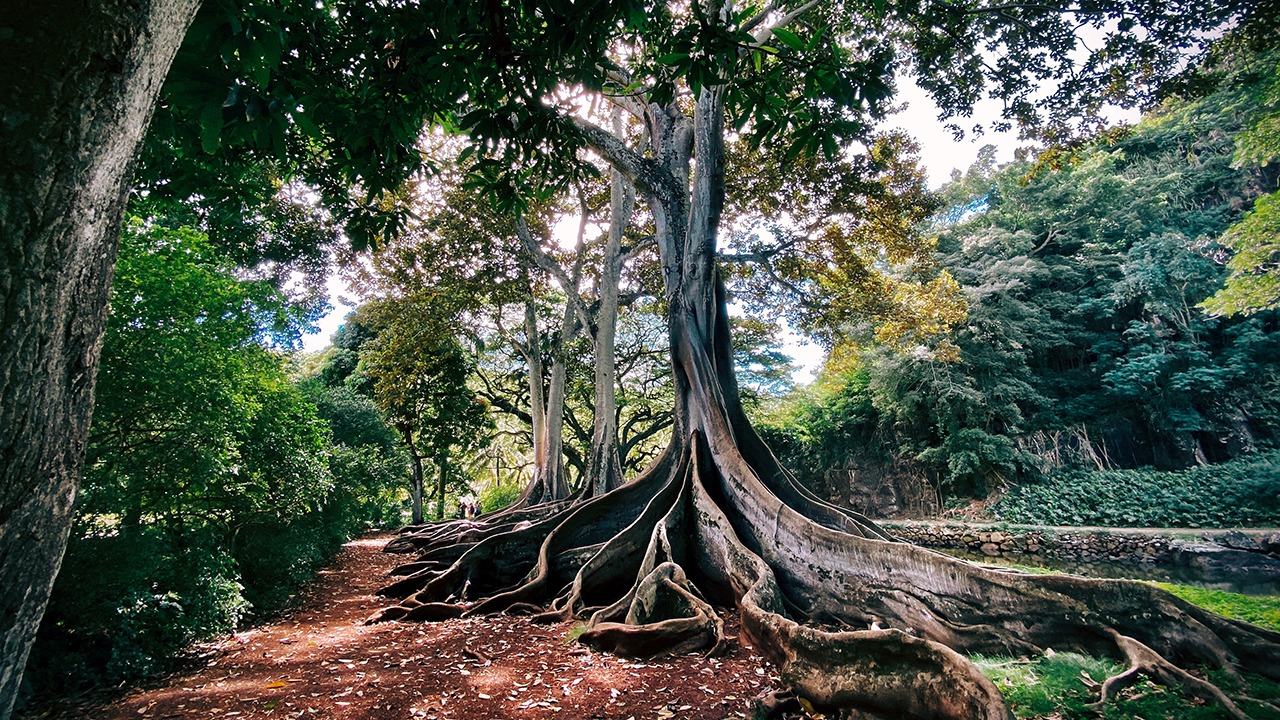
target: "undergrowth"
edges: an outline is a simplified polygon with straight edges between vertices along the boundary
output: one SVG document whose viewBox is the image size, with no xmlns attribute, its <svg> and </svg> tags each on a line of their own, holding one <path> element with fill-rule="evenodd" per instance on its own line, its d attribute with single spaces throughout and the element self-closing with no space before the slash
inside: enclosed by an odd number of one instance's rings
<svg viewBox="0 0 1280 720">
<path fill-rule="evenodd" d="M 1095 685 L 1123 670 L 1122 666 L 1109 659 L 1088 657 L 1072 653 L 1056 653 L 1033 660 L 977 656 L 971 657 L 985 675 L 995 683 L 1019 720 L 1068 720 L 1103 717 L 1107 720 L 1216 720 L 1230 717 L 1219 708 L 1207 705 L 1175 688 L 1167 688 L 1146 680 L 1121 693 L 1118 698 L 1098 711 L 1088 704 L 1096 699 Z M 1280 684 L 1253 676 L 1246 676 L 1247 688 L 1223 674 L 1213 673 L 1210 679 L 1230 693 L 1273 702 L 1280 698 Z M 1280 711 L 1266 702 L 1244 701 L 1239 707 L 1251 717 L 1280 720 Z"/>
<path fill-rule="evenodd" d="M 1004 521 L 1030 524 L 1121 527 L 1231 527 L 1272 526 L 1280 523 L 1280 450 L 1250 455 L 1219 464 L 1201 466 L 1179 472 L 1165 472 L 1149 468 L 1096 471 L 1060 470 L 1037 482 L 1016 486 L 990 509 L 995 517 Z"/>
<path fill-rule="evenodd" d="M 1280 596 L 1255 596 L 1161 582 L 1153 582 L 1153 584 L 1191 603 L 1221 615 L 1240 620 L 1275 631 L 1280 632 Z"/>
</svg>

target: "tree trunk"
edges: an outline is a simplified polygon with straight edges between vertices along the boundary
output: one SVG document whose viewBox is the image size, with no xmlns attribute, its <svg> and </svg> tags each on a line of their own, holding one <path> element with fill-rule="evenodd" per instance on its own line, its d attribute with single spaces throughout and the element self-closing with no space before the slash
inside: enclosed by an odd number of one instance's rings
<svg viewBox="0 0 1280 720">
<path fill-rule="evenodd" d="M 448 469 L 448 459 L 447 455 L 441 455 L 435 460 L 438 467 L 437 502 L 436 515 L 436 520 L 439 521 L 445 519 L 445 506 L 447 485 Z"/>
<path fill-rule="evenodd" d="M 400 601 L 371 620 L 427 620 L 546 606 L 545 618 L 584 617 L 588 627 L 578 640 L 601 650 L 639 656 L 713 649 L 726 639 L 717 606 L 734 607 L 753 646 L 778 665 L 783 681 L 818 708 L 855 708 L 857 717 L 1004 720 L 1013 717 L 996 688 L 963 654 L 1041 655 L 1049 648 L 1122 658 L 1130 668 L 1102 684 L 1100 703 L 1142 673 L 1160 682 L 1177 684 L 1236 718 L 1247 717 L 1231 697 L 1181 668 L 1198 664 L 1234 673 L 1243 668 L 1280 680 L 1280 634 L 1207 613 L 1145 583 L 1031 574 L 971 564 L 899 542 L 856 512 L 829 504 L 793 480 L 755 433 L 742 410 L 733 369 L 725 291 L 715 264 L 715 241 L 723 195 L 723 118 L 718 87 L 702 89 L 692 122 L 676 107 L 649 107 L 647 125 L 653 143 L 645 157 L 625 147 L 617 137 L 584 126 L 585 138 L 643 191 L 653 214 L 662 263 L 676 395 L 672 441 L 666 450 L 641 476 L 611 492 L 519 523 L 504 517 L 492 530 L 451 532 L 445 529 L 394 545 L 421 551 L 417 560 L 393 571 L 400 579 L 379 592 Z M 694 148 L 698 162 L 690 178 Z"/>
<path fill-rule="evenodd" d="M 634 211 L 635 196 L 630 183 L 616 169 L 611 172 L 609 233 L 604 251 L 600 276 L 599 309 L 596 316 L 593 419 L 593 433 L 590 457 L 584 482 L 584 494 L 588 496 L 604 494 L 620 486 L 623 481 L 619 449 L 616 392 L 617 374 L 616 351 L 616 333 L 619 309 L 619 295 L 622 267 L 622 239 Z M 615 111 L 613 119 L 615 134 L 622 135 L 621 114 Z"/>
<path fill-rule="evenodd" d="M 416 526 L 421 524 L 425 521 L 424 512 L 424 488 L 425 490 L 423 463 L 424 458 L 418 451 L 414 442 L 411 431 L 402 429 L 402 434 L 406 447 L 408 448 L 413 468 L 413 472 L 411 480 L 411 523 Z"/>
<path fill-rule="evenodd" d="M 541 348 L 541 338 L 536 315 L 536 306 L 532 300 L 527 301 L 525 314 L 526 346 L 522 351 L 529 368 L 530 410 L 534 452 L 533 477 L 512 507 L 516 509 L 563 501 L 570 495 L 565 469 L 563 437 L 565 405 L 567 386 L 567 365 L 565 358 L 569 347 L 581 328 L 574 306 L 574 298 L 570 297 L 566 301 L 562 319 L 561 332 L 552 353 L 549 384 L 544 389 L 543 380 L 546 359 Z M 576 292 L 577 273 L 574 274 L 574 287 L 565 292 Z"/>
<path fill-rule="evenodd" d="M 535 302 L 531 297 L 525 305 L 526 348 L 524 354 L 528 368 L 528 377 L 530 396 L 530 410 L 533 444 L 533 478 L 522 495 L 520 504 L 536 504 L 550 499 L 550 489 L 543 482 L 550 452 L 547 424 L 547 405 L 544 384 L 544 365 Z"/>
<path fill-rule="evenodd" d="M 566 355 L 581 326 L 578 322 L 570 299 L 566 301 L 562 318 L 561 333 L 553 353 L 550 380 L 547 393 L 546 422 L 548 441 L 548 452 L 545 466 L 542 470 L 542 485 L 545 489 L 544 497 L 548 502 L 568 498 L 569 489 L 564 460 L 564 421 L 567 384 L 567 369 Z"/>
<path fill-rule="evenodd" d="M 60 0 L 33 3 L 5 0 L 0 12 L 9 35 L 0 44 L 0 126 L 5 148 L 0 160 L 0 434 L 0 719 L 10 716 L 28 653 L 64 551 L 90 423 L 93 391 L 131 166 L 164 78 L 199 0 L 78 1 Z"/>
</svg>

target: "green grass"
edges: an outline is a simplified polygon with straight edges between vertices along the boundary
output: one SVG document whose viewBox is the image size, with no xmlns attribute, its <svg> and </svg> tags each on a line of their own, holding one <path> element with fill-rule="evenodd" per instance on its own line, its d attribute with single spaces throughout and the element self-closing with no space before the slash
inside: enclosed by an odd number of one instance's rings
<svg viewBox="0 0 1280 720">
<path fill-rule="evenodd" d="M 971 656 L 972 661 L 997 685 L 1019 720 L 1071 720 L 1102 717 L 1106 720 L 1213 720 L 1229 717 L 1226 713 L 1187 695 L 1179 688 L 1168 688 L 1145 681 L 1126 691 L 1099 714 L 1087 706 L 1095 697 L 1083 680 L 1082 672 L 1087 674 L 1092 682 L 1099 682 L 1122 669 L 1112 660 L 1087 657 L 1072 653 L 1059 653 L 1033 660 Z M 1211 612 L 1280 632 L 1280 596 L 1254 596 L 1163 582 L 1144 581 Z M 1209 672 L 1209 679 L 1229 694 L 1273 701 L 1280 700 L 1280 684 L 1246 674 L 1247 687 L 1239 687 L 1239 681 L 1220 671 Z M 1280 711 L 1263 703 L 1240 702 L 1241 709 L 1251 718 L 1280 720 Z M 996 562 L 1016 569 L 1039 574 L 1057 572 L 1047 568 Z"/>
<path fill-rule="evenodd" d="M 1219 708 L 1207 705 L 1183 693 L 1180 688 L 1168 688 L 1144 681 L 1126 691 L 1102 709 L 1101 716 L 1087 705 L 1095 699 L 1085 681 L 1100 682 L 1123 668 L 1112 660 L 1087 657 L 1073 653 L 1057 653 L 1034 660 L 975 656 L 971 657 L 985 675 L 995 683 L 1019 720 L 1071 720 L 1102 717 L 1106 720 L 1216 720 L 1230 717 Z M 1273 699 L 1280 697 L 1280 684 L 1256 678 L 1249 678 L 1249 686 L 1242 694 L 1232 679 L 1222 674 L 1213 674 L 1211 679 L 1230 694 L 1241 694 L 1256 698 Z M 1280 712 L 1260 703 L 1242 703 L 1241 707 L 1252 718 L 1280 720 Z"/>
<path fill-rule="evenodd" d="M 1280 631 L 1280 596 L 1254 596 L 1160 582 L 1152 582 L 1158 587 L 1193 604 L 1223 616 L 1240 620 L 1275 631 Z"/>
<path fill-rule="evenodd" d="M 571 643 L 575 641 L 584 633 L 588 630 L 588 626 L 584 623 L 577 623 L 566 632 L 565 641 L 567 643 Z"/>
</svg>

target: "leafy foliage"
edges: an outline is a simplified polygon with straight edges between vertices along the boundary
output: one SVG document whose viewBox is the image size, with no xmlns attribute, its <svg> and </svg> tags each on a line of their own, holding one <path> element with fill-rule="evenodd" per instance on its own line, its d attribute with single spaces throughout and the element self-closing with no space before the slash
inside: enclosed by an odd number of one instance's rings
<svg viewBox="0 0 1280 720">
<path fill-rule="evenodd" d="M 998 518 L 1012 522 L 1052 525 L 1088 525 L 1134 527 L 1211 527 L 1274 526 L 1280 523 L 1280 452 L 1254 454 L 1236 460 L 1177 472 L 1161 472 L 1148 469 L 1093 471 L 1072 470 L 1053 473 L 1041 481 L 1017 486 L 995 504 L 991 512 Z"/>
<path fill-rule="evenodd" d="M 824 390 L 793 403 L 790 419 L 773 421 L 786 436 L 786 459 L 815 481 L 824 470 L 876 459 L 878 445 L 938 478 L 950 494 L 983 495 L 1067 468 L 1093 469 L 1145 467 L 1176 471 L 1200 463 L 1223 461 L 1275 445 L 1280 436 L 1278 407 L 1280 340 L 1272 312 L 1228 319 L 1207 314 L 1199 304 L 1223 286 L 1220 238 L 1272 177 L 1267 169 L 1234 167 L 1235 138 L 1254 112 L 1257 88 L 1272 81 L 1255 71 L 1259 63 L 1246 55 L 1210 92 L 1192 100 L 1172 99 L 1136 127 L 1073 151 L 1052 171 L 1043 156 L 996 169 L 989 153 L 940 192 L 944 210 L 932 220 L 942 267 L 960 284 L 968 304 L 967 318 L 945 338 L 955 351 L 941 359 L 932 353 L 845 349 L 828 364 Z M 1264 195 L 1253 210 L 1268 208 Z"/>
<path fill-rule="evenodd" d="M 287 378 L 283 357 L 262 344 L 306 318 L 266 281 L 242 281 L 202 233 L 135 218 L 126 229 L 105 344 L 86 475 L 78 502 L 76 525 L 30 665 L 38 692 L 117 682 L 162 670 L 190 643 L 235 629 L 251 612 L 259 615 L 277 611 L 350 534 L 399 514 L 390 491 L 404 476 L 404 460 L 389 441 L 393 436 L 374 408 L 345 393 L 308 386 L 304 393 Z"/>
<path fill-rule="evenodd" d="M 1280 307 L 1280 191 L 1257 198 L 1252 209 L 1222 237 L 1222 243 L 1234 253 L 1227 263 L 1229 274 L 1222 289 L 1203 303 L 1207 309 L 1216 313 L 1251 313 Z M 1280 158 L 1280 77 L 1276 71 L 1280 66 L 1273 53 L 1257 62 L 1255 71 L 1271 77 L 1270 83 L 1260 83 L 1255 92 L 1256 111 L 1249 126 L 1237 138 L 1237 163 L 1267 165 Z"/>
<path fill-rule="evenodd" d="M 464 348 L 450 323 L 456 315 L 448 311 L 448 306 L 435 302 L 429 291 L 413 297 L 371 301 L 362 307 L 363 321 L 375 336 L 360 348 L 360 363 L 352 380 L 364 386 L 416 460 L 429 457 L 439 472 L 436 517 L 443 517 L 451 463 L 484 447 L 490 441 L 488 405 L 467 385 L 474 368 L 474 359 Z"/>
<path fill-rule="evenodd" d="M 522 490 L 521 486 L 515 483 L 500 484 L 495 482 L 485 489 L 478 497 L 478 504 L 482 513 L 488 513 L 507 507 L 518 499 Z"/>
</svg>

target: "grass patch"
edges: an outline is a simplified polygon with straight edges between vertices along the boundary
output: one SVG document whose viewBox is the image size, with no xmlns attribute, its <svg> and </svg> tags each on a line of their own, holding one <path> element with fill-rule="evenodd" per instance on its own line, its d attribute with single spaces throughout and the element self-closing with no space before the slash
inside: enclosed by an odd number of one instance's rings
<svg viewBox="0 0 1280 720">
<path fill-rule="evenodd" d="M 1093 698 L 1082 680 L 1081 672 L 1085 672 L 1097 682 L 1121 670 L 1120 666 L 1110 661 L 1091 658 L 1072 653 L 1059 653 L 1035 661 L 977 656 L 971 658 L 983 673 L 994 682 L 1018 718 L 1040 718 L 1056 713 L 1066 713 L 1068 717 L 1082 716 L 1088 712 L 1086 705 Z"/>
<path fill-rule="evenodd" d="M 1280 596 L 1254 596 L 1161 582 L 1152 582 L 1152 584 L 1186 601 L 1220 615 L 1240 620 L 1275 631 L 1280 631 Z"/>
<path fill-rule="evenodd" d="M 1216 720 L 1229 717 L 1225 712 L 1187 695 L 1178 688 L 1168 688 L 1145 681 L 1125 691 L 1099 714 L 1087 705 L 1096 698 L 1084 681 L 1100 682 L 1124 668 L 1110 659 L 1093 658 L 1073 653 L 1057 653 L 1034 660 L 970 656 L 981 671 L 994 682 L 1019 720 L 1081 720 L 1101 717 L 1107 720 L 1155 720 L 1164 718 L 1184 720 Z M 1241 694 L 1255 698 L 1273 700 L 1280 696 L 1280 684 L 1253 677 L 1248 678 L 1248 688 L 1242 689 L 1223 673 L 1213 673 L 1210 678 L 1229 694 Z M 1242 703 L 1241 708 L 1253 718 L 1280 720 L 1280 711 L 1261 703 Z"/>
<path fill-rule="evenodd" d="M 566 632 L 565 639 L 566 644 L 574 642 L 584 633 L 588 630 L 588 626 L 584 623 L 577 623 Z"/>
</svg>

